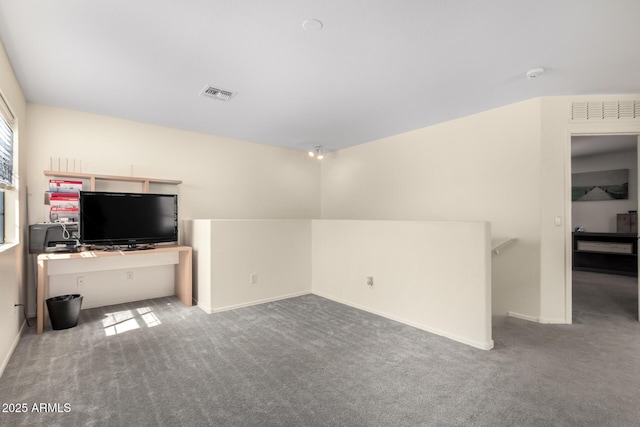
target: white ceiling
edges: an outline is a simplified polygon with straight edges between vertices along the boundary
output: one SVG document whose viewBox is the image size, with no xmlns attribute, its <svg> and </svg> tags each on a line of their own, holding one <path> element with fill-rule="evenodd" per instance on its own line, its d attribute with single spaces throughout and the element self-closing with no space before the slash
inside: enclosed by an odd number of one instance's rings
<svg viewBox="0 0 640 427">
<path fill-rule="evenodd" d="M 534 97 L 552 95 L 640 93 L 640 0 L 369 0 L 192 0 L 172 1 L 142 0 L 0 0 L 0 35 L 28 101 L 303 150 L 317 144 L 335 150 Z M 198 95 L 207 83 L 238 94 L 228 103 Z M 324 25 L 321 31 L 305 32 L 301 24 L 307 19 L 320 19 Z M 547 71 L 538 79 L 526 80 L 525 73 L 533 67 L 544 67 Z"/>
</svg>

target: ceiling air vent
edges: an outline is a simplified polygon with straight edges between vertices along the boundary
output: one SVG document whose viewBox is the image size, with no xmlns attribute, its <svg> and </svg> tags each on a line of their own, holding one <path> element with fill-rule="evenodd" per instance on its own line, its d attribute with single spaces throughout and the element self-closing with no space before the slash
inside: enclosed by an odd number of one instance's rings
<svg viewBox="0 0 640 427">
<path fill-rule="evenodd" d="M 589 102 L 585 101 L 581 102 L 573 102 L 571 106 L 571 120 L 583 121 L 629 119 L 640 119 L 640 100 L 625 100 L 623 101 L 609 101 Z"/>
<path fill-rule="evenodd" d="M 219 100 L 224 101 L 229 101 L 237 94 L 230 91 L 224 90 L 208 85 L 201 91 L 200 95 L 205 96 Z"/>
</svg>

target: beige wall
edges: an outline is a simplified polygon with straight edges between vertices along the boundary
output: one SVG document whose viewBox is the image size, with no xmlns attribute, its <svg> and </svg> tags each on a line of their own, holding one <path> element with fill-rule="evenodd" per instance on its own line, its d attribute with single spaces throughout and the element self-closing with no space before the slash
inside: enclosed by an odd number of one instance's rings
<svg viewBox="0 0 640 427">
<path fill-rule="evenodd" d="M 200 219 L 187 222 L 186 243 L 194 249 L 194 296 L 199 307 L 208 313 L 217 312 L 310 293 L 311 289 L 311 220 L 208 220 Z"/>
<path fill-rule="evenodd" d="M 338 220 L 199 220 L 187 221 L 187 243 L 194 251 L 195 297 L 200 308 L 209 313 L 305 294 L 312 293 L 362 309 L 483 349 L 492 349 L 491 324 L 491 284 L 490 225 L 485 222 L 378 221 Z M 366 276 L 373 276 L 374 286 L 367 286 Z"/>
<path fill-rule="evenodd" d="M 408 220 L 491 221 L 493 237 L 515 237 L 519 240 L 493 260 L 493 313 L 506 315 L 507 311 L 535 318 L 539 312 L 540 214 L 540 124 L 541 100 L 534 99 L 347 149 L 327 156 L 322 165 L 322 210 L 324 219 L 383 219 Z"/>
<path fill-rule="evenodd" d="M 312 293 L 423 329 L 475 347 L 487 350 L 493 347 L 491 324 L 491 281 L 490 224 L 483 222 L 386 221 L 332 220 L 314 220 L 312 237 L 313 253 Z M 367 284 L 367 277 L 373 277 L 373 287 Z"/>
<path fill-rule="evenodd" d="M 609 134 L 640 134 L 639 120 L 604 120 L 593 122 L 571 122 L 570 107 L 572 101 L 638 100 L 638 95 L 614 96 L 549 97 L 537 98 L 347 149 L 328 155 L 322 166 L 322 217 L 328 219 L 480 220 L 492 222 L 493 237 L 517 237 L 517 242 L 493 258 L 493 313 L 512 315 L 545 323 L 571 323 L 571 254 L 570 135 Z"/>
<path fill-rule="evenodd" d="M 80 293 L 83 297 L 82 309 L 93 308 L 133 301 L 174 295 L 174 265 L 178 263 L 178 253 L 145 251 L 133 257 L 112 257 L 94 258 L 90 257 L 71 260 L 66 259 L 50 261 L 48 266 L 49 282 L 49 295 L 54 296 Z M 82 278 L 82 285 L 78 287 L 78 277 Z"/>
<path fill-rule="evenodd" d="M 47 181 L 41 171 L 50 169 L 50 158 L 75 159 L 77 168 L 81 160 L 83 172 L 117 175 L 130 175 L 132 167 L 136 176 L 182 180 L 183 184 L 178 187 L 180 219 L 205 218 L 317 218 L 320 214 L 319 182 L 320 178 L 319 165 L 302 152 L 226 138 L 34 104 L 29 104 L 30 160 L 29 184 L 30 222 L 41 221 L 43 215 L 40 208 Z"/>
<path fill-rule="evenodd" d="M 237 140 L 35 104 L 28 104 L 29 150 L 30 168 L 28 177 L 29 187 L 29 224 L 44 221 L 43 194 L 47 188 L 48 178 L 43 175 L 43 170 L 50 169 L 52 160 L 56 169 L 61 158 L 62 169 L 66 169 L 68 159 L 71 170 L 75 160 L 76 170 L 100 174 L 117 175 L 131 175 L 147 177 L 182 180 L 180 186 L 154 185 L 150 191 L 178 193 L 181 236 L 185 220 L 200 218 L 312 219 L 320 217 L 320 165 L 303 152 Z M 122 272 L 85 274 L 83 292 L 88 294 L 87 306 L 111 303 L 115 298 L 99 291 L 100 287 Z M 153 289 L 156 283 L 153 274 L 141 269 L 135 273 L 138 288 L 147 288 L 146 298 L 161 295 L 164 289 L 172 289 L 171 283 Z M 70 293 L 74 290 L 78 292 L 76 275 L 57 277 L 52 291 Z M 128 191 L 142 191 L 139 184 L 110 184 L 99 181 L 97 190 Z M 139 293 L 131 293 L 130 299 L 140 299 Z M 32 302 L 29 311 L 34 313 L 35 309 Z M 35 295 L 30 295 L 29 300 L 35 302 Z M 125 289 L 121 298 L 127 298 Z"/>
<path fill-rule="evenodd" d="M 9 247 L 3 247 L 0 253 L 0 376 L 4 370 L 13 349 L 18 342 L 20 329 L 24 324 L 22 309 L 12 307 L 16 302 L 25 303 L 26 297 L 26 288 L 24 254 L 24 247 L 22 243 L 26 237 L 25 231 L 26 217 L 26 189 L 27 163 L 26 102 L 24 96 L 7 57 L 3 45 L 0 43 L 0 90 L 9 104 L 17 118 L 18 123 L 16 152 L 19 175 L 16 183 L 17 189 L 6 192 L 6 204 L 7 214 L 6 229 L 7 235 L 15 242 L 19 240 L 20 244 Z M 16 230 L 12 225 L 16 223 L 16 215 L 21 228 Z"/>
</svg>

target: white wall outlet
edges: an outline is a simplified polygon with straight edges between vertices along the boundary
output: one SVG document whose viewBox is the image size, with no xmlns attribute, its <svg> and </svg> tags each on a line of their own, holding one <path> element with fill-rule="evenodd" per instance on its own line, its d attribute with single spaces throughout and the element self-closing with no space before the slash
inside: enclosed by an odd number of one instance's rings
<svg viewBox="0 0 640 427">
<path fill-rule="evenodd" d="M 132 271 L 127 271 L 126 274 L 127 280 L 133 280 L 134 278 L 134 272 Z"/>
<path fill-rule="evenodd" d="M 83 287 L 84 285 L 84 277 L 82 276 L 78 276 L 77 279 L 77 287 Z"/>
<path fill-rule="evenodd" d="M 367 276 L 366 279 L 366 284 L 371 287 L 373 286 L 373 276 Z"/>
<path fill-rule="evenodd" d="M 257 284 L 258 276 L 257 278 L 257 273 L 251 273 L 250 276 L 250 284 Z"/>
</svg>

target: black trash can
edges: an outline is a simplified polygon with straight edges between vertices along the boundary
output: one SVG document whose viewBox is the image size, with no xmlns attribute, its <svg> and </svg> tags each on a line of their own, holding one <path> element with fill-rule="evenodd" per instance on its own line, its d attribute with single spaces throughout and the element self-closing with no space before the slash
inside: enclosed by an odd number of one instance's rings
<svg viewBox="0 0 640 427">
<path fill-rule="evenodd" d="M 83 296 L 79 294 L 72 294 L 53 297 L 46 300 L 48 310 L 53 330 L 59 330 L 71 328 L 76 326 L 78 322 Z"/>
</svg>

